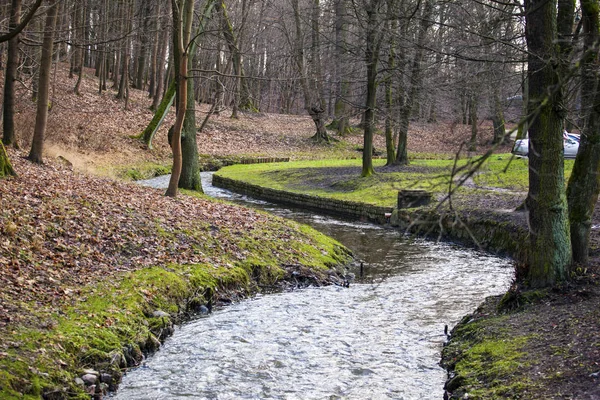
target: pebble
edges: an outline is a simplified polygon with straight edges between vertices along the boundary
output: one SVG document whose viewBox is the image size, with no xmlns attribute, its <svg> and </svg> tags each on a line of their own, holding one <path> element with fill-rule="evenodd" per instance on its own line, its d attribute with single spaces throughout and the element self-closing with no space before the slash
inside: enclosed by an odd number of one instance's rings
<svg viewBox="0 0 600 400">
<path fill-rule="evenodd" d="M 90 374 L 89 373 L 84 375 L 81 378 L 86 385 L 94 385 L 96 382 L 98 377 L 96 376 L 98 375 Z"/>
<path fill-rule="evenodd" d="M 91 395 L 93 395 L 95 393 L 96 385 L 91 385 L 86 388 L 86 392 Z"/>
<path fill-rule="evenodd" d="M 106 373 L 102 373 L 100 377 L 100 381 L 104 383 L 110 384 L 112 381 L 112 375 Z"/>
<path fill-rule="evenodd" d="M 152 315 L 155 319 L 156 318 L 170 317 L 171 316 L 167 313 L 161 310 L 157 310 L 152 313 Z"/>
<path fill-rule="evenodd" d="M 74 379 L 76 384 L 80 386 L 84 386 L 85 384 L 85 382 L 79 377 L 77 377 Z"/>
</svg>

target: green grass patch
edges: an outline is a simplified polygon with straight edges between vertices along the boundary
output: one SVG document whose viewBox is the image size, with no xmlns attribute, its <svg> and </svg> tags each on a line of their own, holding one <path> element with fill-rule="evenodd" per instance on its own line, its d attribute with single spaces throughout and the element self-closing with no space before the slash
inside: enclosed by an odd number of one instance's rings
<svg viewBox="0 0 600 400">
<path fill-rule="evenodd" d="M 456 162 L 447 156 L 431 155 L 441 157 L 437 159 L 430 159 L 427 154 L 421 158 L 414 158 L 408 166 L 387 168 L 383 159 L 374 159 L 375 174 L 366 178 L 361 177 L 361 159 L 342 159 L 310 160 L 285 163 L 242 165 L 234 165 L 222 169 L 216 173 L 224 177 L 268 188 L 337 199 L 383 206 L 396 206 L 398 190 L 409 189 L 423 189 L 439 194 L 446 192 L 451 182 L 456 183 L 473 166 L 477 159 L 461 159 Z M 527 159 L 514 158 L 511 154 L 498 154 L 489 158 L 458 193 L 467 194 L 476 191 L 492 191 L 505 190 L 513 192 L 526 192 L 528 188 L 528 168 Z M 570 159 L 565 164 L 565 173 L 568 180 L 573 163 Z"/>
<path fill-rule="evenodd" d="M 455 395 L 460 396 L 467 392 L 472 399 L 495 399 L 516 398 L 533 385 L 522 371 L 528 367 L 530 362 L 524 349 L 529 342 L 536 339 L 531 336 L 520 336 L 512 334 L 510 329 L 507 325 L 508 315 L 486 317 L 478 320 L 469 322 L 471 317 L 467 317 L 453 330 L 451 343 L 443 349 L 443 366 L 454 371 L 455 377 L 448 385 L 448 389 Z"/>
<path fill-rule="evenodd" d="M 148 179 L 170 173 L 172 165 L 162 164 L 151 162 L 142 163 L 115 168 L 114 171 L 107 171 L 108 174 L 127 181 L 134 181 Z"/>
</svg>

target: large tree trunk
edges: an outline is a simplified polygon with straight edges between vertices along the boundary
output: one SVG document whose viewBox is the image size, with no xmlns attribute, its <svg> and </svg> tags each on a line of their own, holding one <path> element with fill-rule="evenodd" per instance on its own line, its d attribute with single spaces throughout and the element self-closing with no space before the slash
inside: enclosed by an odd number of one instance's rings
<svg viewBox="0 0 600 400">
<path fill-rule="evenodd" d="M 526 0 L 526 36 L 529 53 L 528 60 L 528 71 L 529 93 L 528 113 L 532 121 L 529 128 L 530 145 L 529 154 L 529 194 L 527 200 L 527 208 L 529 212 L 530 242 L 529 267 L 526 282 L 532 287 L 546 287 L 568 278 L 568 270 L 571 260 L 571 247 L 567 214 L 567 205 L 564 187 L 564 165 L 562 132 L 563 124 L 562 111 L 563 97 L 558 67 L 554 61 L 558 58 L 556 46 L 557 36 L 556 27 L 557 9 L 557 0 Z"/>
<path fill-rule="evenodd" d="M 364 115 L 364 129 L 362 163 L 362 169 L 361 176 L 366 177 L 371 176 L 374 172 L 372 159 L 373 151 L 373 139 L 375 127 L 375 116 L 376 100 L 377 82 L 376 82 L 381 40 L 380 30 L 378 26 L 381 22 L 378 17 L 377 11 L 379 0 L 371 0 L 367 10 L 368 21 L 367 22 L 366 48 L 367 74 L 367 91 Z"/>
<path fill-rule="evenodd" d="M 18 141 L 15 134 L 14 123 L 15 101 L 15 81 L 17 77 L 17 71 L 19 60 L 18 48 L 19 46 L 19 37 L 16 35 L 8 41 L 8 45 L 5 78 L 3 109 L 3 134 L 2 141 L 6 146 L 11 145 L 18 149 Z M 21 0 L 12 0 L 9 27 L 9 31 L 15 29 L 19 23 L 21 11 Z"/>
<path fill-rule="evenodd" d="M 40 64 L 36 119 L 32 145 L 28 158 L 31 162 L 42 164 L 42 159 L 45 129 L 47 124 L 50 75 L 52 62 L 53 46 L 53 42 L 57 12 L 58 7 L 56 1 L 53 1 L 47 11 L 42 48 L 42 52 Z"/>
<path fill-rule="evenodd" d="M 182 158 L 182 166 L 181 173 L 178 184 L 179 188 L 193 190 L 202 192 L 200 172 L 198 158 L 198 150 L 196 136 L 195 100 L 194 79 L 191 77 L 187 79 L 187 106 L 181 136 Z M 192 63 L 193 55 L 188 56 L 188 70 L 192 69 Z"/>
<path fill-rule="evenodd" d="M 223 35 L 225 38 L 232 57 L 234 73 L 238 76 L 239 82 L 239 89 L 240 93 L 239 98 L 238 108 L 242 110 L 255 111 L 256 109 L 251 98 L 249 86 L 247 80 L 244 76 L 244 71 L 242 65 L 242 56 L 235 37 L 232 24 L 230 22 L 224 0 L 215 0 L 215 6 L 221 17 L 221 28 Z"/>
<path fill-rule="evenodd" d="M 194 4 L 194 0 L 183 0 L 178 4 L 177 0 L 171 0 L 172 8 L 174 31 L 174 56 L 175 68 L 178 73 L 177 80 L 177 114 L 172 136 L 171 143 L 173 155 L 173 163 L 171 176 L 167 190 L 165 195 L 172 197 L 177 196 L 177 190 L 182 168 L 182 158 L 181 137 L 187 106 L 188 52 L 189 49 L 188 44 L 190 40 Z"/>
<path fill-rule="evenodd" d="M 304 98 L 305 109 L 311 117 L 316 127 L 316 132 L 313 138 L 318 142 L 329 142 L 329 137 L 325 125 L 325 113 L 324 104 L 320 97 L 320 93 L 315 89 L 316 85 L 310 85 L 304 52 L 304 45 L 298 0 L 293 0 L 292 5 L 294 16 L 296 35 L 294 54 L 294 60 L 298 71 L 300 75 L 300 81 Z"/>
<path fill-rule="evenodd" d="M 592 218 L 599 194 L 600 188 L 600 76 L 597 68 L 599 57 L 596 48 L 600 39 L 600 24 L 598 10 L 600 5 L 598 0 L 581 0 L 582 10 L 584 46 L 583 60 L 581 61 L 582 69 L 581 87 L 582 103 L 590 105 L 586 113 L 585 120 L 578 152 L 568 186 L 567 193 L 569 208 L 570 234 L 571 234 L 573 261 L 584 265 L 588 262 L 589 240 L 592 224 Z"/>
</svg>

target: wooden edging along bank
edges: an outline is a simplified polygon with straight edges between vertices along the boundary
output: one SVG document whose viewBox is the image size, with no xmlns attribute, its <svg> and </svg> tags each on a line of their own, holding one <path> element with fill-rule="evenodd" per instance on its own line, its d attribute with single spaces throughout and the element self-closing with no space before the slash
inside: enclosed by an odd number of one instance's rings
<svg viewBox="0 0 600 400">
<path fill-rule="evenodd" d="M 323 213 L 382 224 L 387 224 L 398 229 L 419 235 L 459 242 L 465 245 L 478 248 L 496 254 L 508 256 L 521 261 L 526 255 L 526 246 L 528 234 L 525 213 L 518 213 L 507 211 L 472 210 L 459 212 L 437 212 L 428 207 L 421 207 L 405 209 L 377 206 L 364 203 L 334 199 L 268 188 L 225 177 L 215 174 L 213 178 L 213 185 L 269 201 L 317 211 Z"/>
</svg>

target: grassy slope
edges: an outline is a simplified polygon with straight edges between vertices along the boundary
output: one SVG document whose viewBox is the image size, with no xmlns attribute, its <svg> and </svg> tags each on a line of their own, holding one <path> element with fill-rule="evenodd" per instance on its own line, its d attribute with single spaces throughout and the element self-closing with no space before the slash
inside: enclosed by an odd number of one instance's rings
<svg viewBox="0 0 600 400">
<path fill-rule="evenodd" d="M 0 278 L 0 398 L 39 398 L 40 394 L 55 391 L 55 395 L 85 396 L 82 388 L 75 385 L 74 377 L 86 368 L 98 368 L 118 378 L 120 367 L 138 362 L 141 352 L 155 349 L 162 332 L 168 331 L 172 321 L 195 311 L 200 305 L 219 298 L 244 296 L 258 289 L 260 285 L 272 285 L 283 280 L 293 269 L 324 282 L 330 268 L 346 261 L 349 254 L 337 242 L 307 227 L 262 213 L 206 199 L 182 195 L 175 199 L 165 198 L 161 191 L 75 174 L 54 162 L 41 167 L 30 165 L 13 151 L 12 158 L 19 173 L 17 178 L 0 180 L 1 213 Z M 165 311 L 170 316 L 152 316 L 155 311 Z"/>
</svg>

